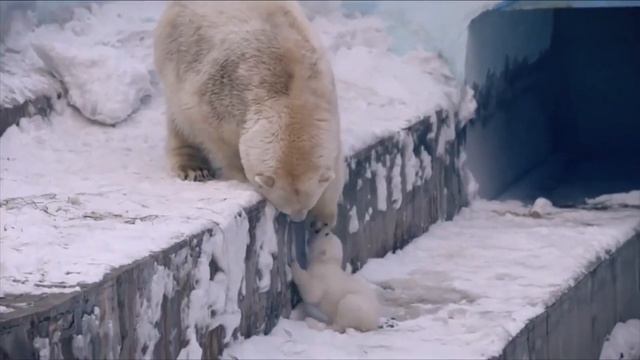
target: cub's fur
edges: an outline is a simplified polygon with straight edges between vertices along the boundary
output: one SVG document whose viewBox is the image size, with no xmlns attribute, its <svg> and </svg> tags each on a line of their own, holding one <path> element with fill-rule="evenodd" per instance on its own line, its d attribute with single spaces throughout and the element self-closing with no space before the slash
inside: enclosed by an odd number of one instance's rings
<svg viewBox="0 0 640 360">
<path fill-rule="evenodd" d="M 178 1 L 168 5 L 158 25 L 155 35 L 155 65 L 165 89 L 167 101 L 168 145 L 169 159 L 174 172 L 183 179 L 199 181 L 208 179 L 214 168 L 219 177 L 250 182 L 277 208 L 297 221 L 304 220 L 309 209 L 320 223 L 335 225 L 338 200 L 343 189 L 345 165 L 341 151 L 340 126 L 333 73 L 327 58 L 297 2 L 279 1 Z"/>
<path fill-rule="evenodd" d="M 332 233 L 323 231 L 311 240 L 308 270 L 303 270 L 295 261 L 292 265 L 293 280 L 297 285 L 305 305 L 316 308 L 326 317 L 329 325 L 335 330 L 341 332 L 348 328 L 352 328 L 361 331 L 370 331 L 378 328 L 381 314 L 381 308 L 376 295 L 372 288 L 362 279 L 346 272 L 342 269 L 343 253 L 341 241 Z"/>
</svg>

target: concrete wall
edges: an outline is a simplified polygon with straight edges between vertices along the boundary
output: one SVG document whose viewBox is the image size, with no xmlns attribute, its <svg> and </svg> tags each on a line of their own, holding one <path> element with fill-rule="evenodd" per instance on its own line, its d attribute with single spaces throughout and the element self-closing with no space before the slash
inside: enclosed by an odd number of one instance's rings
<svg viewBox="0 0 640 360">
<path fill-rule="evenodd" d="M 628 153 L 640 154 L 640 7 L 630 8 L 590 9 L 559 9 L 555 11 L 554 29 L 551 50 L 553 78 L 555 85 L 559 87 L 557 107 L 553 117 L 556 135 L 556 147 L 562 151 L 595 154 L 605 151 L 610 154 L 616 153 L 623 157 Z"/>
<path fill-rule="evenodd" d="M 479 196 L 487 198 L 495 198 L 553 156 L 560 154 L 578 163 L 595 159 L 602 162 L 618 161 L 622 165 L 635 161 L 633 154 L 640 153 L 640 103 L 637 99 L 640 89 L 640 7 L 600 8 L 514 10 L 496 10 L 483 13 L 471 22 L 467 54 L 466 80 L 476 91 L 478 106 L 476 117 L 466 128 L 466 148 L 469 158 L 469 166 L 479 184 Z M 618 182 L 625 179 L 605 179 L 610 182 Z M 586 174 L 595 181 L 597 174 Z"/>
<path fill-rule="evenodd" d="M 506 187 L 525 174 L 533 167 L 548 157 L 552 151 L 551 130 L 548 120 L 550 116 L 550 98 L 545 89 L 549 81 L 547 70 L 547 55 L 552 35 L 553 14 L 551 10 L 534 10 L 530 11 L 487 11 L 476 18 L 470 23 L 466 62 L 466 82 L 474 88 L 478 106 L 476 116 L 466 128 L 466 150 L 469 160 L 469 166 L 479 185 L 479 195 L 484 198 L 493 198 L 500 194 Z"/>
</svg>

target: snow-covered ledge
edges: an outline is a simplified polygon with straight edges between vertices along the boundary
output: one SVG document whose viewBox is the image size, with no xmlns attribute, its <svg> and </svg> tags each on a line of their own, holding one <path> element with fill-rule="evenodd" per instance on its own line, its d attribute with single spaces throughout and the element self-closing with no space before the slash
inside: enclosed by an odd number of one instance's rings
<svg viewBox="0 0 640 360">
<path fill-rule="evenodd" d="M 0 283 L 0 355 L 12 358 L 192 358 L 216 356 L 231 339 L 269 332 L 297 299 L 291 285 L 288 265 L 295 250 L 302 263 L 308 224 L 294 224 L 275 212 L 247 185 L 231 182 L 192 183 L 179 181 L 168 173 L 164 153 L 164 101 L 152 68 L 150 33 L 164 3 L 120 2 L 76 10 L 73 20 L 63 26 L 45 25 L 20 33 L 28 38 L 10 37 L 13 56 L 7 56 L 3 65 L 20 76 L 2 77 L 3 87 L 31 101 L 30 94 L 49 94 L 51 114 L 22 118 L 18 126 L 10 126 L 0 140 L 2 159 L 0 188 L 2 229 Z M 403 246 L 439 219 L 451 218 L 466 201 L 467 178 L 462 173 L 464 160 L 455 132 L 474 111 L 471 94 L 460 91 L 442 58 L 421 51 L 399 56 L 390 53 L 383 23 L 375 17 L 348 19 L 333 13 L 312 17 L 314 26 L 329 49 L 336 76 L 342 121 L 343 144 L 350 169 L 336 233 L 344 239 L 346 256 L 355 270 L 368 260 Z M 115 101 L 126 97 L 128 104 Z"/>
<path fill-rule="evenodd" d="M 606 257 L 595 262 L 588 271 L 539 315 L 529 320 L 526 326 L 509 341 L 500 354 L 492 359 L 531 359 L 572 358 L 595 359 L 601 356 L 602 347 L 606 340 L 607 336 L 618 322 L 623 322 L 629 319 L 637 319 L 640 314 L 640 253 L 640 229 L 637 229 L 635 235 L 630 238 L 620 247 Z"/>
</svg>

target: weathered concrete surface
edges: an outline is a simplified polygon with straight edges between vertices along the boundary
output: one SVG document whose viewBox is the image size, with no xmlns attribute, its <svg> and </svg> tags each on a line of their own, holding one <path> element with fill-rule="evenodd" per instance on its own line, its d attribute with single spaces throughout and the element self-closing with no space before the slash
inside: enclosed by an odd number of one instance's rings
<svg viewBox="0 0 640 360">
<path fill-rule="evenodd" d="M 184 313 L 189 311 L 189 298 L 198 283 L 196 268 L 212 238 L 224 232 L 225 223 L 202 232 L 195 234 L 165 250 L 113 271 L 98 283 L 85 285 L 80 292 L 33 297 L 16 297 L 0 299 L 0 304 L 17 310 L 0 314 L 0 359 L 133 358 L 175 358 L 189 344 Z M 339 211 L 339 221 L 335 231 L 345 243 L 345 259 L 357 270 L 370 258 L 382 256 L 388 252 L 401 248 L 439 219 L 450 219 L 467 201 L 458 163 L 460 147 L 456 141 L 448 142 L 445 157 L 434 156 L 443 126 L 449 120 L 446 114 L 438 112 L 434 126 L 428 118 L 359 152 L 348 159 L 349 173 Z M 231 334 L 227 334 L 224 325 L 196 327 L 196 337 L 204 358 L 217 357 L 230 339 L 270 332 L 281 316 L 286 316 L 299 299 L 291 283 L 288 266 L 295 250 L 299 261 L 304 264 L 304 246 L 309 235 L 307 223 L 290 223 L 285 215 L 277 215 L 273 224 L 276 235 L 278 252 L 273 256 L 270 287 L 265 291 L 259 291 L 258 280 L 263 277 L 259 270 L 260 237 L 265 235 L 255 229 L 265 214 L 265 201 L 244 210 L 248 225 L 249 239 L 245 255 L 243 286 L 238 295 L 238 305 L 241 312 L 240 324 Z M 210 280 L 222 270 L 213 258 L 207 258 Z M 213 311 L 208 314 L 214 324 L 221 315 Z M 157 290 L 170 282 L 171 291 Z M 352 218 L 357 215 L 357 230 Z M 425 171 L 428 161 L 432 171 Z M 386 197 L 379 202 L 378 196 Z"/>
<path fill-rule="evenodd" d="M 640 232 L 638 232 L 607 258 L 595 264 L 576 284 L 563 294 L 543 313 L 531 320 L 505 347 L 502 353 L 497 359 L 598 359 L 605 338 L 617 323 L 634 318 L 640 318 Z"/>
</svg>

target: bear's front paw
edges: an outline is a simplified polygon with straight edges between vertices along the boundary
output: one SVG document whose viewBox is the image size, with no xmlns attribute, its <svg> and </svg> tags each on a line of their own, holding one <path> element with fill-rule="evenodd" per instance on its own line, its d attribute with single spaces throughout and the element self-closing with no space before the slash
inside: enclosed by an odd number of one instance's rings
<svg viewBox="0 0 640 360">
<path fill-rule="evenodd" d="M 199 182 L 203 182 L 212 179 L 213 177 L 209 170 L 205 168 L 190 168 L 182 167 L 175 170 L 176 175 L 182 180 L 189 181 Z"/>
</svg>

